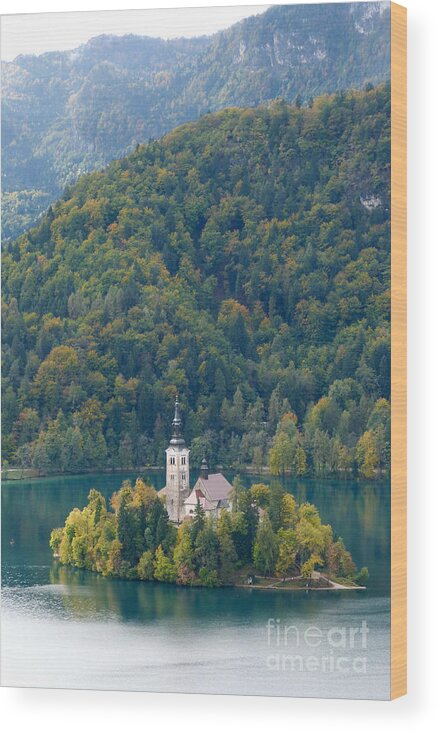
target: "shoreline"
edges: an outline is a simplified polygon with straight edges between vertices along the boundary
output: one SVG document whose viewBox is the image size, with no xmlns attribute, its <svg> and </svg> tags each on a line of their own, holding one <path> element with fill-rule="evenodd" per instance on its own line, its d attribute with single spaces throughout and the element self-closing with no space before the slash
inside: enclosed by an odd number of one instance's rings
<svg viewBox="0 0 438 732">
<path fill-rule="evenodd" d="M 119 467 L 115 468 L 97 468 L 73 473 L 60 471 L 47 473 L 40 472 L 35 469 L 6 468 L 1 471 L 1 478 L 2 482 L 11 482 L 23 480 L 31 480 L 47 478 L 82 476 L 101 474 L 114 475 L 126 473 L 134 473 L 138 472 L 139 475 L 146 472 L 164 472 L 163 466 L 133 466 L 135 467 L 123 468 Z M 221 465 L 216 465 L 215 469 L 230 472 L 242 473 L 254 475 L 270 475 L 268 466 L 263 467 L 261 472 L 250 466 L 245 466 L 238 469 Z M 12 471 L 13 475 L 9 475 Z"/>
<path fill-rule="evenodd" d="M 238 583 L 218 585 L 211 587 L 201 584 L 183 584 L 176 582 L 163 583 L 155 579 L 151 580 L 143 580 L 137 577 L 135 578 L 121 577 L 117 575 L 103 575 L 99 572 L 92 569 L 81 568 L 80 571 L 90 572 L 106 579 L 113 579 L 131 582 L 165 584 L 169 584 L 176 587 L 188 587 L 194 589 L 213 589 L 217 590 L 231 588 L 229 589 L 268 590 L 284 592 L 313 591 L 354 591 L 358 590 L 362 591 L 367 590 L 367 586 L 355 585 L 347 585 L 333 581 L 322 575 L 319 577 L 331 584 L 328 586 L 285 585 L 283 581 L 272 578 L 273 582 L 270 584 L 258 584 Z M 74 570 L 79 570 L 74 565 L 61 563 L 59 553 L 54 553 L 53 558 L 63 566 L 69 567 Z M 302 579 L 298 577 L 293 579 Z M 285 581 L 291 581 L 290 579 Z"/>
<path fill-rule="evenodd" d="M 291 584 L 294 580 L 303 580 L 302 577 L 287 578 L 284 581 L 273 578 L 271 584 L 252 584 L 244 583 L 234 584 L 233 586 L 245 589 L 290 591 L 294 592 L 299 591 L 334 591 L 357 590 L 366 590 L 367 586 L 355 585 L 348 585 L 330 579 L 323 574 L 319 574 L 319 578 L 314 578 L 315 585 Z M 329 583 L 328 585 L 319 585 L 315 584 L 320 580 Z"/>
<path fill-rule="evenodd" d="M 278 585 L 265 586 L 259 585 L 252 585 L 240 584 L 232 585 L 232 587 L 253 590 L 268 590 L 286 592 L 311 591 L 345 591 L 349 590 L 353 591 L 360 590 L 367 590 L 367 586 L 349 586 L 336 583 L 328 587 L 309 586 L 309 587 L 302 586 L 290 587 L 292 586 L 282 587 Z"/>
<path fill-rule="evenodd" d="M 45 473 L 32 468 L 23 469 L 13 467 L 1 469 L 1 482 L 28 481 L 46 478 L 83 476 L 100 474 L 105 475 L 114 475 L 126 473 L 137 473 L 140 475 L 146 472 L 164 472 L 163 466 L 136 466 L 128 468 L 117 467 L 115 468 L 96 468 L 73 473 L 60 471 Z M 335 478 L 348 480 L 369 481 L 377 481 L 389 478 L 389 474 L 380 474 L 368 479 L 355 475 L 351 471 L 347 474 L 338 475 L 334 474 L 322 476 L 318 476 L 311 474 L 300 476 L 296 476 L 290 471 L 286 471 L 284 475 L 274 476 L 280 481 L 286 478 L 292 477 L 305 479 L 324 480 Z M 253 466 L 243 466 L 236 468 L 221 465 L 217 465 L 214 469 L 231 473 L 233 471 L 236 475 L 243 474 L 258 476 L 271 476 L 268 466 L 264 466 L 260 469 L 257 469 Z"/>
</svg>

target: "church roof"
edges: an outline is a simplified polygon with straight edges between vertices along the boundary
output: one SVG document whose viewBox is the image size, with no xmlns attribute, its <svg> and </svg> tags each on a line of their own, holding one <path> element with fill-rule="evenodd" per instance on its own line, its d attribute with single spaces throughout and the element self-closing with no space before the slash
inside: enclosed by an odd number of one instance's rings
<svg viewBox="0 0 438 732">
<path fill-rule="evenodd" d="M 196 485 L 199 485 L 204 494 L 208 499 L 213 502 L 228 498 L 233 488 L 233 487 L 221 473 L 214 474 L 209 474 L 207 479 L 202 477 L 199 477 Z"/>
<path fill-rule="evenodd" d="M 218 501 L 213 502 L 208 500 L 202 490 L 194 488 L 188 497 L 184 502 L 184 505 L 195 506 L 199 502 L 202 507 L 205 511 L 209 511 L 218 508 Z"/>
</svg>

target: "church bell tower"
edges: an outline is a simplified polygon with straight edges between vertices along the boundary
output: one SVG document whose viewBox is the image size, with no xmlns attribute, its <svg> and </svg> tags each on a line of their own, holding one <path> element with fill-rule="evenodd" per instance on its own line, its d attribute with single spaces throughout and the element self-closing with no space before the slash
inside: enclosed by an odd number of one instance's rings
<svg viewBox="0 0 438 732">
<path fill-rule="evenodd" d="M 169 446 L 166 450 L 166 506 L 170 521 L 180 524 L 184 517 L 184 502 L 190 493 L 189 472 L 189 450 L 182 435 L 181 420 L 178 397 L 175 398 L 175 412 L 172 424 L 172 435 Z"/>
</svg>

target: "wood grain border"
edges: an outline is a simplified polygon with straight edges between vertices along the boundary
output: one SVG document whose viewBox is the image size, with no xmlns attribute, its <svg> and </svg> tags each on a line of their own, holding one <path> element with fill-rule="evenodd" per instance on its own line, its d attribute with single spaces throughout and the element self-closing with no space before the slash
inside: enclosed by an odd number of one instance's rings
<svg viewBox="0 0 438 732">
<path fill-rule="evenodd" d="M 406 365 L 407 353 L 406 316 L 407 284 L 407 247 L 406 224 L 407 184 L 407 156 L 406 152 L 407 128 L 407 9 L 391 1 L 391 645 L 391 700 L 407 693 L 407 514 L 407 407 L 406 394 L 407 374 Z"/>
</svg>

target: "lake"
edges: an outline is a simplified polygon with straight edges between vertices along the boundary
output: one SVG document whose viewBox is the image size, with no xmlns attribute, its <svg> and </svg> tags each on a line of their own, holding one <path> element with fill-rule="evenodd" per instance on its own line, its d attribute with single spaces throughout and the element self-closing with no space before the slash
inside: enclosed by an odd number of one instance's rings
<svg viewBox="0 0 438 732">
<path fill-rule="evenodd" d="M 2 490 L 2 685 L 23 686 L 269 695 L 388 699 L 390 688 L 390 481 L 286 480 L 286 486 L 300 502 L 307 500 L 315 503 L 324 522 L 331 523 L 336 534 L 342 536 L 358 567 L 368 566 L 370 573 L 367 591 L 335 591 L 285 592 L 230 588 L 213 589 L 180 587 L 155 583 L 118 580 L 60 565 L 52 558 L 48 543 L 51 528 L 62 525 L 71 508 L 85 505 L 89 488 L 96 487 L 108 498 L 126 477 L 135 479 L 136 473 L 56 477 L 3 483 Z M 164 474 L 153 472 L 147 477 L 157 487 L 164 485 Z M 245 483 L 260 482 L 260 477 L 244 476 Z"/>
</svg>

